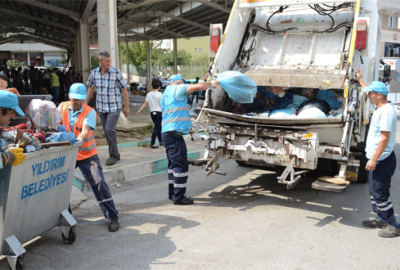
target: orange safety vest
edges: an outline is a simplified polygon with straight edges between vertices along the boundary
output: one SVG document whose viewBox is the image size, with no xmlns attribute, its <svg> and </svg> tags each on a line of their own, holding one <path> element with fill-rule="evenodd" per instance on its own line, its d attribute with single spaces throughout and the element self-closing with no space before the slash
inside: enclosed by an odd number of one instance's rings
<svg viewBox="0 0 400 270">
<path fill-rule="evenodd" d="M 83 160 L 93 156 L 97 154 L 96 144 L 92 130 L 90 130 L 87 138 L 83 142 L 82 146 L 79 147 L 78 152 L 77 160 Z M 73 133 L 77 136 L 82 132 L 83 122 L 86 117 L 90 112 L 92 108 L 85 104 L 84 103 L 82 111 L 78 116 L 76 120 Z M 67 131 L 71 131 L 72 130 L 70 126 L 69 119 L 69 111 L 70 101 L 66 102 L 61 102 L 61 111 L 62 119 L 61 124 L 65 126 Z"/>
</svg>

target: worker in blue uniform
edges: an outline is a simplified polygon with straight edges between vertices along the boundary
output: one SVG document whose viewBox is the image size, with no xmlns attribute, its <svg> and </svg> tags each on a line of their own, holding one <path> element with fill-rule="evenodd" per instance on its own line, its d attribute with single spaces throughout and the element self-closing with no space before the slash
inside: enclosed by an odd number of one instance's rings
<svg viewBox="0 0 400 270">
<path fill-rule="evenodd" d="M 165 90 L 160 101 L 162 112 L 162 140 L 166 151 L 168 162 L 168 173 L 169 195 L 169 199 L 173 201 L 175 205 L 186 205 L 193 204 L 193 200 L 185 196 L 187 184 L 188 172 L 187 148 L 183 136 L 187 134 L 192 127 L 187 100 L 187 95 L 191 93 L 206 90 L 210 87 L 217 87 L 218 81 L 203 82 L 193 85 L 184 84 L 182 76 L 178 74 L 170 77 L 170 84 Z"/>
<path fill-rule="evenodd" d="M 366 144 L 366 157 L 369 158 L 365 168 L 369 171 L 369 179 L 368 179 L 372 209 L 377 215 L 376 219 L 363 221 L 362 226 L 372 228 L 383 228 L 378 233 L 379 236 L 388 238 L 400 236 L 400 225 L 395 218 L 393 206 L 390 197 L 391 178 L 393 177 L 396 167 L 396 156 L 394 152 L 394 146 L 396 141 L 397 115 L 396 111 L 392 103 L 387 99 L 388 93 L 388 87 L 383 83 L 378 81 L 374 81 L 368 86 L 362 79 L 362 75 L 361 71 L 357 69 L 356 74 L 358 80 L 363 88 L 362 91 L 366 93 L 369 100 L 376 108 L 371 119 Z"/>
</svg>

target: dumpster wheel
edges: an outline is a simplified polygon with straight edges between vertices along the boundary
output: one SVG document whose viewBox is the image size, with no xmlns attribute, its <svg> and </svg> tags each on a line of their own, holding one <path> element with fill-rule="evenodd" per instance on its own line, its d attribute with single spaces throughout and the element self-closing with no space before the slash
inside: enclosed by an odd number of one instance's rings
<svg viewBox="0 0 400 270">
<path fill-rule="evenodd" d="M 25 268 L 24 259 L 24 255 L 26 254 L 23 254 L 21 255 L 16 258 L 15 264 L 14 268 L 10 263 L 10 269 L 12 270 L 16 269 L 14 270 L 24 270 Z"/>
<path fill-rule="evenodd" d="M 76 239 L 75 226 L 72 226 L 69 231 L 69 235 L 68 238 L 64 236 L 64 233 L 61 234 L 62 238 L 64 244 L 71 245 L 75 242 Z"/>
<path fill-rule="evenodd" d="M 16 269 L 19 270 L 24 270 L 25 268 L 24 259 L 24 255 L 22 255 L 18 257 L 16 263 Z"/>
</svg>

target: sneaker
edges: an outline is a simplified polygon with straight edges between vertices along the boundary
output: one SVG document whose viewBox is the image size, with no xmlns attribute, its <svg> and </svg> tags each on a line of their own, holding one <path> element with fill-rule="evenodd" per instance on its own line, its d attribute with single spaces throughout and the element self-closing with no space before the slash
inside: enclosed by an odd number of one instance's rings
<svg viewBox="0 0 400 270">
<path fill-rule="evenodd" d="M 158 146 L 152 145 L 150 145 L 150 149 L 151 148 L 155 149 L 158 148 Z"/>
<path fill-rule="evenodd" d="M 193 200 L 184 196 L 184 198 L 183 199 L 178 201 L 174 201 L 174 205 L 188 205 L 193 204 Z"/>
<path fill-rule="evenodd" d="M 119 230 L 119 227 L 118 216 L 114 216 L 109 219 L 108 231 L 109 230 L 111 232 L 115 232 Z"/>
<path fill-rule="evenodd" d="M 378 235 L 385 238 L 392 238 L 398 236 L 400 236 L 400 228 L 396 228 L 395 226 L 388 224 L 386 227 L 378 232 Z"/>
<path fill-rule="evenodd" d="M 112 156 L 110 156 L 109 159 L 107 159 L 105 164 L 108 166 L 114 165 L 119 159 L 119 158 Z"/>
<path fill-rule="evenodd" d="M 378 217 L 372 220 L 366 220 L 362 222 L 362 224 L 364 227 L 373 228 L 379 228 L 383 229 L 384 228 L 389 224 L 386 222 L 381 221 Z"/>
</svg>

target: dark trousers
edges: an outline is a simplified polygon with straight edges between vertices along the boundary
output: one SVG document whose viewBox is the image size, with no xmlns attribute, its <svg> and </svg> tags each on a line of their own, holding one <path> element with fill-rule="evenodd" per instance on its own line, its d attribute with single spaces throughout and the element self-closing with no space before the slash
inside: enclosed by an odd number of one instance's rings
<svg viewBox="0 0 400 270">
<path fill-rule="evenodd" d="M 161 130 L 162 116 L 162 112 L 155 112 L 157 111 L 149 113 L 154 124 L 154 127 L 151 139 L 151 145 L 154 145 L 155 143 L 156 137 L 158 137 L 159 143 L 162 143 Z"/>
<path fill-rule="evenodd" d="M 388 157 L 381 161 L 378 161 L 375 170 L 369 172 L 368 187 L 369 185 L 370 196 L 373 212 L 374 212 L 384 221 L 385 221 L 394 214 L 393 206 L 389 198 L 390 196 L 391 178 L 394 174 L 396 167 L 396 158 L 394 150 Z"/>
<path fill-rule="evenodd" d="M 178 201 L 183 199 L 186 192 L 188 173 L 187 146 L 181 133 L 175 131 L 171 131 L 162 133 L 162 140 L 166 151 L 168 162 L 168 177 L 169 197 L 170 199 Z"/>
<path fill-rule="evenodd" d="M 120 158 L 120 154 L 118 150 L 117 143 L 117 137 L 116 130 L 115 130 L 119 117 L 121 110 L 117 110 L 116 112 L 108 113 L 98 112 L 102 125 L 105 135 L 109 148 L 109 153 L 110 157 L 113 156 L 119 159 Z"/>
<path fill-rule="evenodd" d="M 39 94 L 39 83 L 36 81 L 31 81 L 32 90 L 32 94 Z"/>
<path fill-rule="evenodd" d="M 104 178 L 103 172 L 100 161 L 97 154 L 87 159 L 78 161 L 77 160 L 76 165 L 80 170 L 86 181 L 91 188 L 104 216 L 108 219 L 111 217 L 119 215 L 116 209 L 111 193 L 107 184 Z"/>
<path fill-rule="evenodd" d="M 53 87 L 53 91 L 54 95 L 53 93 L 53 97 L 52 101 L 55 103 L 58 103 L 59 101 L 59 95 L 60 89 L 57 85 L 57 87 Z"/>
</svg>

